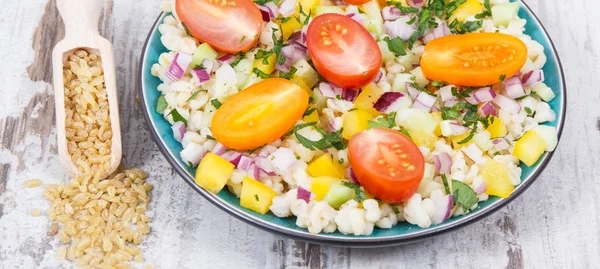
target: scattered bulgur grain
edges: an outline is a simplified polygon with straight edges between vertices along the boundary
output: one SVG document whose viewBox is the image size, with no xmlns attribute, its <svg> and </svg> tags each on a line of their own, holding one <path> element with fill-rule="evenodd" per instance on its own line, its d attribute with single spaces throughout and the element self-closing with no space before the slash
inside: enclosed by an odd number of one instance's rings
<svg viewBox="0 0 600 269">
<path fill-rule="evenodd" d="M 29 179 L 24 181 L 24 187 L 27 188 L 32 188 L 37 187 L 41 185 L 41 180 L 37 179 Z"/>
<path fill-rule="evenodd" d="M 30 210 L 30 215 L 35 217 L 40 216 L 40 214 L 41 210 L 38 208 L 34 208 Z"/>
</svg>

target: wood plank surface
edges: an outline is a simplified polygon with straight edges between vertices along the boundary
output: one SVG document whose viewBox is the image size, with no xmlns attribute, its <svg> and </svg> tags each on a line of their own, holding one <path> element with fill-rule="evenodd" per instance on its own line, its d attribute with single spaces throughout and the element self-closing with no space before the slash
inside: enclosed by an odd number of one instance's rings
<svg viewBox="0 0 600 269">
<path fill-rule="evenodd" d="M 556 44 L 564 67 L 568 91 L 568 112 L 563 136 L 554 158 L 536 183 L 507 207 L 480 222 L 451 233 L 409 245 L 375 249 L 336 248 L 305 243 L 277 236 L 250 226 L 226 214 L 204 200 L 185 184 L 164 159 L 151 138 L 141 113 L 136 87 L 140 51 L 147 34 L 159 11 L 159 0 L 107 0 L 99 26 L 102 34 L 114 43 L 123 139 L 123 166 L 140 167 L 148 172 L 155 187 L 152 193 L 152 231 L 142 245 L 146 261 L 158 268 L 479 268 L 597 268 L 600 263 L 600 182 L 597 169 L 600 165 L 600 56 L 600 30 L 597 21 L 600 0 L 530 0 L 526 1 L 543 22 Z M 65 35 L 53 0 L 29 0 L 24 1 L 5 1 L 0 13 L 0 82 L 2 94 L 0 104 L 0 268 L 70 268 L 69 263 L 56 263 L 54 249 L 58 243 L 44 235 L 49 224 L 46 216 L 32 217 L 27 214 L 31 208 L 47 208 L 47 204 L 41 197 L 41 189 L 23 189 L 23 180 L 40 177 L 47 184 L 66 179 L 57 159 L 50 54 L 53 45 Z"/>
</svg>

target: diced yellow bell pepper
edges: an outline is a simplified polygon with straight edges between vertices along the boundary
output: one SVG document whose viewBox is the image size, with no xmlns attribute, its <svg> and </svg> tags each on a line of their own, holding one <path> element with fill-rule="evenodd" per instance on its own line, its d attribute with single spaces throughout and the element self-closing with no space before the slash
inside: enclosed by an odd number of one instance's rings
<svg viewBox="0 0 600 269">
<path fill-rule="evenodd" d="M 245 208 L 252 210 L 261 214 L 267 213 L 272 203 L 272 199 L 276 196 L 276 192 L 266 185 L 258 181 L 246 176 L 243 180 L 241 193 L 240 198 L 240 205 Z"/>
<path fill-rule="evenodd" d="M 290 80 L 291 82 L 305 90 L 309 95 L 310 96 L 312 96 L 312 91 L 308 85 L 306 84 L 305 80 L 301 78 L 294 74 Z"/>
<path fill-rule="evenodd" d="M 477 15 L 477 14 L 481 13 L 483 9 L 483 5 L 477 0 L 468 0 L 462 4 L 453 12 L 449 22 L 451 22 L 455 19 L 456 19 L 461 22 L 464 22 L 468 17 Z"/>
<path fill-rule="evenodd" d="M 295 18 L 300 18 L 300 14 L 296 14 L 289 17 L 290 19 L 282 23 L 280 21 L 279 25 L 282 33 L 282 36 L 284 41 L 288 39 L 293 33 L 302 29 L 303 25 Z"/>
<path fill-rule="evenodd" d="M 453 146 L 454 149 L 457 150 L 461 149 L 463 147 L 470 145 L 472 142 L 473 141 L 469 141 L 463 144 L 459 144 L 458 142 L 462 141 L 468 137 L 470 133 L 470 131 L 460 135 L 452 136 L 451 139 Z"/>
<path fill-rule="evenodd" d="M 303 120 L 306 122 L 318 122 L 319 120 L 319 115 L 318 110 L 314 108 L 315 107 L 311 105 L 309 108 L 309 110 L 312 109 L 312 112 L 309 114 L 303 117 Z"/>
<path fill-rule="evenodd" d="M 508 131 L 506 126 L 500 118 L 495 117 L 492 119 L 493 121 L 492 123 L 490 119 L 490 123 L 486 129 L 489 133 L 490 131 L 491 138 L 498 138 L 503 137 L 507 135 Z"/>
<path fill-rule="evenodd" d="M 438 137 L 436 135 L 419 130 L 408 130 L 408 132 L 414 143 L 418 146 L 423 146 L 427 147 L 431 150 L 433 150 Z"/>
<path fill-rule="evenodd" d="M 547 144 L 543 138 L 536 132 L 532 130 L 529 130 L 517 141 L 514 148 L 513 155 L 516 157 L 528 166 L 533 166 L 544 152 L 547 146 Z"/>
<path fill-rule="evenodd" d="M 267 63 L 266 65 L 264 62 L 265 59 L 258 59 L 254 60 L 253 65 L 252 67 L 258 69 L 267 74 L 271 74 L 275 71 L 276 57 L 275 53 L 273 53 L 266 59 Z"/>
<path fill-rule="evenodd" d="M 320 0 L 298 0 L 297 11 L 299 14 L 299 8 L 301 5 L 304 12 L 304 13 L 308 14 L 313 7 L 317 6 L 320 2 Z"/>
<path fill-rule="evenodd" d="M 311 192 L 315 194 L 315 198 L 317 201 L 321 201 L 325 196 L 329 190 L 332 184 L 336 182 L 341 181 L 341 179 L 333 177 L 325 176 L 321 176 L 323 177 L 317 177 L 312 179 L 310 190 Z"/>
<path fill-rule="evenodd" d="M 205 189 L 213 193 L 217 193 L 223 189 L 230 177 L 234 169 L 234 165 L 228 161 L 219 156 L 212 153 L 207 153 L 201 161 L 196 171 L 195 176 L 195 180 L 196 184 Z"/>
<path fill-rule="evenodd" d="M 485 193 L 503 198 L 507 197 L 511 194 L 514 189 L 514 187 L 511 181 L 507 168 L 504 164 L 498 162 L 491 159 L 486 162 L 481 171 L 481 176 L 486 185 L 486 189 Z"/>
<path fill-rule="evenodd" d="M 364 130 L 369 129 L 368 121 L 373 119 L 373 117 L 370 113 L 365 110 L 360 109 L 356 109 L 346 113 L 343 118 L 343 128 L 342 137 L 348 140 L 355 134 Z"/>
<path fill-rule="evenodd" d="M 384 91 L 374 84 L 370 83 L 362 89 L 361 93 L 358 96 L 354 104 L 354 108 L 362 109 L 370 113 L 374 116 L 382 115 L 380 112 L 373 108 L 373 106 L 381 96 Z"/>
<path fill-rule="evenodd" d="M 440 136 L 442 135 L 441 126 L 440 128 L 440 123 L 442 120 L 441 112 L 432 112 L 431 115 L 437 123 L 436 127 L 434 131 L 434 134 L 439 137 Z"/>
<path fill-rule="evenodd" d="M 345 172 L 344 168 L 337 159 L 333 159 L 333 156 L 330 154 L 325 154 L 315 159 L 308 164 L 307 171 L 308 174 L 313 177 L 318 177 L 327 176 L 342 179 L 345 177 Z"/>
</svg>

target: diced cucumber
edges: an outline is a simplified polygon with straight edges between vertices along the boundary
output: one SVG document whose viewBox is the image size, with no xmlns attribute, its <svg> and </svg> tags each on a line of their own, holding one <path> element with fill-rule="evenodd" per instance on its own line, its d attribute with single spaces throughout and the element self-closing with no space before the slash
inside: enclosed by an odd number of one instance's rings
<svg viewBox="0 0 600 269">
<path fill-rule="evenodd" d="M 378 45 L 382 54 L 382 58 L 383 62 L 390 61 L 388 60 L 392 60 L 395 58 L 395 54 L 390 51 L 386 41 L 380 41 L 376 43 L 378 44 Z"/>
<path fill-rule="evenodd" d="M 370 33 L 374 33 L 375 34 L 377 38 L 376 39 L 382 34 L 384 30 L 383 27 L 383 20 L 379 19 L 367 19 L 365 22 L 364 26 Z"/>
<path fill-rule="evenodd" d="M 556 148 L 558 141 L 556 128 L 552 126 L 539 125 L 534 127 L 533 128 L 532 130 L 536 132 L 539 136 L 543 138 L 547 145 L 545 150 L 548 151 L 552 151 Z"/>
<path fill-rule="evenodd" d="M 366 3 L 361 6 L 363 10 L 370 19 L 380 20 L 383 24 L 383 19 L 381 15 L 381 8 L 378 1 L 376 0 L 370 0 L 372 1 Z"/>
<path fill-rule="evenodd" d="M 305 59 L 303 59 L 295 63 L 294 65 L 297 69 L 295 75 L 304 80 L 304 81 L 309 88 L 311 88 L 315 86 L 315 85 L 318 81 L 318 75 L 317 73 L 310 65 Z"/>
<path fill-rule="evenodd" d="M 333 13 L 340 14 L 344 15 L 345 13 L 343 9 L 339 7 L 335 6 L 314 6 L 312 10 L 312 16 L 313 18 L 323 14 L 329 13 Z"/>
<path fill-rule="evenodd" d="M 521 69 L 522 70 L 520 70 L 522 74 L 525 74 L 535 69 L 536 69 L 535 66 L 533 62 L 530 58 L 527 58 L 525 63 Z"/>
<path fill-rule="evenodd" d="M 234 68 L 235 72 L 236 70 L 237 82 L 236 87 L 241 89 L 241 87 L 247 79 L 252 69 L 252 63 L 253 62 L 248 59 L 242 59 Z"/>
<path fill-rule="evenodd" d="M 247 79 L 238 87 L 241 91 L 242 90 L 250 86 L 263 80 L 263 79 L 257 76 L 257 75 L 253 73 L 249 75 L 248 75 Z"/>
<path fill-rule="evenodd" d="M 325 201 L 332 207 L 337 210 L 343 204 L 349 200 L 354 199 L 356 194 L 354 190 L 346 186 L 341 182 L 334 182 L 330 187 L 327 193 L 323 199 Z"/>
<path fill-rule="evenodd" d="M 492 12 L 492 19 L 495 25 L 498 26 L 502 25 L 503 26 L 507 26 L 513 19 L 517 18 L 520 5 L 517 1 L 512 3 L 508 3 L 500 4 L 493 6 L 491 10 Z"/>
<path fill-rule="evenodd" d="M 393 82 L 392 86 L 392 90 L 395 92 L 400 92 L 407 93 L 406 82 L 411 82 L 411 77 L 413 77 L 409 74 L 404 74 L 401 73 L 397 74 Z"/>
<path fill-rule="evenodd" d="M 423 73 L 421 67 L 418 67 L 409 72 L 415 77 L 415 81 L 422 87 L 425 87 L 429 82 L 429 80 L 427 78 Z"/>
<path fill-rule="evenodd" d="M 535 85 L 532 89 L 532 91 L 538 95 L 543 100 L 547 102 L 551 101 L 555 96 L 551 88 L 549 88 L 546 84 L 542 82 Z"/>
<path fill-rule="evenodd" d="M 197 48 L 195 52 L 192 57 L 192 62 L 191 60 L 190 66 L 194 67 L 201 64 L 204 59 L 208 59 L 215 60 L 218 55 L 218 53 L 207 43 L 201 43 Z"/>
<path fill-rule="evenodd" d="M 399 126 L 410 130 L 421 131 L 428 133 L 434 133 L 437 126 L 437 122 L 433 116 L 425 110 L 416 108 L 406 108 L 398 111 L 395 120 L 396 124 Z"/>
<path fill-rule="evenodd" d="M 317 89 L 315 90 L 313 90 L 313 94 L 312 96 L 314 100 L 315 105 L 318 110 L 322 110 L 323 108 L 327 107 L 327 102 L 328 98 L 321 95 L 320 91 Z"/>
</svg>

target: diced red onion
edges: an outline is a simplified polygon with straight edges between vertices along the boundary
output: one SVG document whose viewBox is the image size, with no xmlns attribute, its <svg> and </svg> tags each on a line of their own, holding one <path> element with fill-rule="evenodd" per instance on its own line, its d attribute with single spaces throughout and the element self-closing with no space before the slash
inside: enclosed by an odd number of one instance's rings
<svg viewBox="0 0 600 269">
<path fill-rule="evenodd" d="M 307 203 L 311 202 L 310 201 L 311 196 L 311 192 L 307 190 L 300 186 L 299 185 L 297 192 L 297 197 L 295 197 L 299 200 L 303 200 Z"/>
<path fill-rule="evenodd" d="M 354 102 L 358 95 L 358 90 L 356 89 L 343 89 L 342 94 L 342 98 L 347 101 L 352 102 Z"/>
<path fill-rule="evenodd" d="M 302 40 L 301 44 L 305 46 L 306 46 L 306 34 L 308 29 L 308 25 L 307 25 L 303 26 L 303 27 L 301 31 L 302 33 Z M 299 41 L 296 42 L 300 43 Z"/>
<path fill-rule="evenodd" d="M 197 69 L 195 68 L 191 70 L 192 77 L 197 80 L 201 84 L 205 82 L 210 80 L 210 76 L 206 69 Z"/>
<path fill-rule="evenodd" d="M 435 205 L 435 209 L 431 218 L 432 224 L 436 225 L 441 223 L 448 219 L 451 215 L 451 211 L 453 204 L 453 195 L 451 194 L 441 196 L 437 196 L 431 197 Z"/>
<path fill-rule="evenodd" d="M 468 97 L 464 98 L 466 102 L 469 102 L 467 103 L 471 104 L 475 105 L 479 103 L 473 95 L 469 95 Z"/>
<path fill-rule="evenodd" d="M 478 108 L 478 114 L 485 117 L 489 115 L 497 116 L 497 112 L 496 109 L 492 103 L 488 101 L 489 102 L 486 102 Z"/>
<path fill-rule="evenodd" d="M 293 164 L 293 163 L 297 161 L 296 157 L 293 152 L 289 149 L 285 148 L 280 148 L 268 156 L 268 159 L 271 163 L 274 168 L 279 170 L 280 171 L 284 171 L 290 168 Z"/>
<path fill-rule="evenodd" d="M 254 178 L 256 180 L 258 180 L 260 177 L 260 169 L 253 163 L 245 170 L 247 175 Z"/>
<path fill-rule="evenodd" d="M 288 17 L 292 15 L 296 12 L 296 7 L 297 1 L 295 0 L 284 0 L 279 9 L 280 14 L 284 17 Z"/>
<path fill-rule="evenodd" d="M 382 72 L 381 68 L 375 77 L 373 81 L 374 83 L 378 83 L 380 82 L 382 77 L 383 77 L 383 70 Z"/>
<path fill-rule="evenodd" d="M 433 156 L 433 160 L 436 168 L 440 174 L 449 174 L 453 163 L 452 159 L 448 153 L 444 152 Z"/>
<path fill-rule="evenodd" d="M 424 92 L 420 92 L 415 101 L 412 107 L 421 109 L 425 110 L 429 112 L 434 104 L 436 100 L 436 97 Z"/>
<path fill-rule="evenodd" d="M 341 117 L 335 117 L 337 118 L 330 119 L 328 122 L 328 130 L 329 132 L 333 132 L 337 131 L 341 129 L 343 124 L 343 121 Z"/>
<path fill-rule="evenodd" d="M 237 166 L 242 156 L 243 155 L 239 152 L 232 150 L 228 151 L 220 156 L 223 158 L 233 164 Z"/>
<path fill-rule="evenodd" d="M 239 56 L 235 55 L 231 55 L 227 54 L 229 55 L 225 55 L 219 58 L 218 57 L 218 61 L 220 61 L 224 63 L 230 64 L 236 60 Z"/>
<path fill-rule="evenodd" d="M 395 6 L 385 6 L 381 11 L 382 18 L 386 21 L 392 21 L 397 19 L 400 18 L 402 14 L 401 13 L 399 9 Z"/>
<path fill-rule="evenodd" d="M 290 64 L 294 64 L 300 60 L 302 59 L 306 59 L 307 55 L 307 48 L 299 43 L 294 42 L 289 45 L 282 48 L 282 52 L 285 56 L 286 58 L 290 59 Z"/>
<path fill-rule="evenodd" d="M 495 149 L 498 151 L 500 151 L 508 149 L 510 146 L 506 140 L 502 138 L 498 138 L 494 140 L 493 139 L 493 144 Z"/>
<path fill-rule="evenodd" d="M 353 183 L 360 185 L 360 183 L 356 177 L 355 174 L 351 168 L 350 167 L 347 169 L 350 169 L 350 179 L 351 179 Z"/>
<path fill-rule="evenodd" d="M 189 66 L 192 60 L 192 56 L 188 54 L 179 52 L 181 53 L 177 53 L 172 61 L 169 65 L 167 70 L 165 73 L 165 77 L 172 82 L 179 81 L 183 77 Z"/>
<path fill-rule="evenodd" d="M 523 76 L 521 80 L 524 85 L 531 87 L 535 86 L 536 84 L 544 81 L 544 74 L 543 70 L 539 69 L 535 69 L 530 71 L 524 75 Z"/>
<path fill-rule="evenodd" d="M 194 143 L 189 143 L 180 153 L 180 155 L 183 161 L 187 164 L 191 163 L 193 167 L 196 167 L 207 152 L 205 148 L 204 149 L 201 145 Z"/>
<path fill-rule="evenodd" d="M 359 24 L 364 25 L 364 23 L 366 20 L 365 16 L 361 15 L 363 14 L 354 13 L 350 13 L 345 16 L 347 16 L 359 23 Z"/>
<path fill-rule="evenodd" d="M 421 8 L 424 3 L 423 2 L 423 0 L 407 0 L 407 4 L 410 6 Z"/>
<path fill-rule="evenodd" d="M 527 94 L 526 93 L 519 77 L 513 77 L 508 79 L 504 82 L 506 94 L 509 97 L 513 99 L 525 96 Z"/>
<path fill-rule="evenodd" d="M 453 135 L 458 135 L 463 134 L 470 131 L 471 129 L 467 127 L 455 123 L 451 123 L 450 125 L 452 132 Z"/>
<path fill-rule="evenodd" d="M 432 31 L 423 36 L 423 43 L 427 43 L 434 39 L 446 36 L 451 34 L 451 32 L 446 23 L 441 23 Z"/>
<path fill-rule="evenodd" d="M 224 145 L 219 142 L 217 142 L 215 146 L 211 151 L 213 153 L 220 156 L 228 150 L 228 148 L 224 146 Z"/>
<path fill-rule="evenodd" d="M 184 135 L 186 131 L 186 127 L 184 123 L 179 121 L 177 122 L 176 122 L 170 127 L 172 128 L 174 137 L 176 141 L 181 142 Z"/>
<path fill-rule="evenodd" d="M 413 84 L 409 82 L 406 82 L 405 85 L 410 97 L 414 100 L 419 95 L 420 91 L 411 85 Z"/>
<path fill-rule="evenodd" d="M 216 66 L 215 61 L 211 59 L 205 59 L 202 61 L 202 65 L 208 74 L 212 73 L 215 69 L 214 67 Z"/>
<path fill-rule="evenodd" d="M 447 107 L 451 107 L 455 105 L 455 104 L 459 102 L 460 101 L 456 98 L 454 99 L 452 99 L 444 102 L 444 106 Z"/>
<path fill-rule="evenodd" d="M 393 21 L 386 21 L 383 26 L 390 37 L 393 38 L 399 37 L 405 41 L 409 39 L 416 29 L 415 24 L 407 24 L 411 17 L 405 16 L 400 16 L 402 17 Z"/>
<path fill-rule="evenodd" d="M 270 161 L 265 157 L 255 157 L 254 160 L 256 166 L 267 173 L 275 172 L 274 171 L 274 169 Z"/>
<path fill-rule="evenodd" d="M 298 41 L 299 40 L 302 38 L 302 33 L 301 31 L 297 31 L 295 32 L 289 36 L 288 40 L 287 40 L 289 43 Z"/>
<path fill-rule="evenodd" d="M 439 102 L 436 102 L 432 108 L 431 109 L 432 112 L 437 112 L 441 111 Z"/>
<path fill-rule="evenodd" d="M 319 90 L 322 96 L 331 98 L 335 98 L 339 95 L 340 97 L 343 93 L 343 89 L 326 82 L 321 82 L 319 85 Z"/>
<path fill-rule="evenodd" d="M 265 22 L 269 22 L 271 17 L 270 15 L 269 8 L 265 6 L 259 5 L 257 5 L 257 6 L 260 11 L 262 16 L 262 20 Z"/>
<path fill-rule="evenodd" d="M 278 63 L 276 64 L 275 69 L 281 72 L 288 73 L 290 70 L 291 64 L 289 64 L 290 60 L 288 59 L 286 59 L 286 62 L 282 65 L 281 65 Z"/>
<path fill-rule="evenodd" d="M 486 102 L 491 101 L 495 98 L 496 94 L 491 87 L 483 87 L 472 92 L 471 96 L 472 96 L 479 102 Z"/>
<path fill-rule="evenodd" d="M 271 153 L 265 148 L 264 148 L 259 152 L 258 152 L 257 156 L 262 157 L 266 157 Z"/>
<path fill-rule="evenodd" d="M 250 157 L 245 155 L 241 155 L 237 165 L 237 168 L 244 171 L 248 169 L 249 166 L 253 164 L 253 159 Z"/>
<path fill-rule="evenodd" d="M 452 95 L 452 88 L 457 87 L 453 85 L 448 85 L 443 87 L 439 89 L 439 95 L 441 99 L 441 101 L 447 101 L 451 100 L 456 99 L 456 97 Z"/>
<path fill-rule="evenodd" d="M 487 189 L 487 187 L 484 181 L 478 181 L 478 182 L 477 186 L 473 186 L 476 194 L 480 194 L 484 193 Z"/>
<path fill-rule="evenodd" d="M 399 104 L 400 106 L 400 101 L 402 98 L 406 98 L 406 95 L 402 93 L 398 92 L 386 92 L 382 94 L 382 95 L 376 102 L 373 107 L 378 111 L 381 112 L 389 114 L 390 113 L 394 111 L 398 111 L 400 109 Z"/>
<path fill-rule="evenodd" d="M 499 94 L 492 100 L 493 103 L 497 105 L 502 109 L 503 109 L 512 114 L 517 114 L 519 113 L 521 109 L 521 105 L 517 102 L 503 95 Z"/>
<path fill-rule="evenodd" d="M 269 14 L 271 18 L 277 18 L 279 14 L 278 7 L 274 2 L 267 2 L 264 6 L 268 8 Z"/>
</svg>

